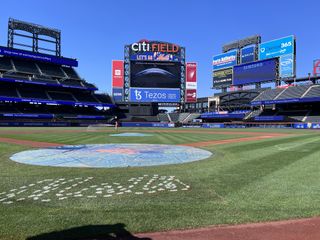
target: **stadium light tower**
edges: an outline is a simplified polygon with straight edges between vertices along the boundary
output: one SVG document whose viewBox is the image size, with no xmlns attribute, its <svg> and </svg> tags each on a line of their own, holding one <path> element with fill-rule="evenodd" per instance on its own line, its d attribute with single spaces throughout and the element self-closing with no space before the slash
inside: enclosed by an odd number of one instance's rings
<svg viewBox="0 0 320 240">
<path fill-rule="evenodd" d="M 61 57 L 61 31 L 57 29 L 45 27 L 40 25 L 26 22 L 18 20 L 11 18 L 9 18 L 8 25 L 8 36 L 7 45 L 9 48 L 13 48 L 16 46 L 18 46 L 30 49 L 34 52 L 39 52 L 39 50 L 45 51 L 47 53 L 53 53 L 57 56 Z M 17 36 L 28 39 L 32 39 L 32 46 L 24 43 L 17 42 L 14 37 Z M 54 49 L 43 48 L 39 46 L 39 42 L 44 42 L 54 44 Z M 39 37 L 41 36 L 52 38 L 50 39 Z"/>
</svg>

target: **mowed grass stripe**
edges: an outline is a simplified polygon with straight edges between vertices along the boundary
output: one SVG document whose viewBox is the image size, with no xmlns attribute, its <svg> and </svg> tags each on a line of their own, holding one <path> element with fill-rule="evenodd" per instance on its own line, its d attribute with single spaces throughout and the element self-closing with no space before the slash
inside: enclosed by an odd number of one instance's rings
<svg viewBox="0 0 320 240">
<path fill-rule="evenodd" d="M 9 134 L 1 135 L 4 137 L 22 140 L 27 140 L 45 142 L 49 142 L 65 144 L 80 144 L 103 143 L 158 143 L 159 137 L 164 144 L 181 144 L 186 143 L 206 141 L 215 140 L 232 139 L 237 138 L 246 137 L 246 135 L 237 135 L 209 134 L 203 134 L 181 133 L 173 133 L 163 132 L 153 133 L 153 136 L 139 137 L 118 137 L 110 136 L 111 133 L 103 133 L 99 132 L 95 133 L 70 133 L 69 132 L 56 134 L 57 133 L 38 134 Z"/>
<path fill-rule="evenodd" d="M 304 158 L 306 158 L 316 152 L 319 152 L 319 145 L 316 144 L 312 146 L 308 143 L 301 142 L 299 149 L 291 150 L 293 151 L 280 152 L 275 149 L 273 151 L 269 149 L 263 150 L 263 152 L 268 152 L 270 153 L 261 157 L 261 150 L 251 150 L 248 153 L 247 160 L 235 165 L 220 172 L 216 176 L 221 183 L 222 181 L 224 186 L 219 193 L 220 195 L 224 195 L 229 193 L 233 193 L 239 190 L 247 185 L 252 183 L 264 177 L 289 166 L 297 161 L 299 161 Z M 310 152 L 299 151 L 304 148 L 309 148 Z M 316 141 L 320 141 L 319 139 Z"/>
<path fill-rule="evenodd" d="M 119 222 L 124 223 L 131 232 L 166 230 L 177 228 L 191 228 L 214 224 L 239 223 L 320 215 L 320 200 L 319 181 L 320 177 L 319 138 L 314 132 L 303 132 L 285 130 L 293 135 L 254 142 L 242 142 L 225 145 L 209 146 L 203 148 L 214 152 L 214 156 L 208 159 L 192 163 L 153 167 L 113 169 L 90 169 L 39 167 L 28 165 L 17 164 L 8 160 L 12 153 L 27 149 L 25 147 L 0 143 L 0 192 L 5 191 L 48 178 L 66 178 L 94 176 L 93 184 L 99 184 L 103 182 L 126 182 L 128 178 L 156 174 L 168 176 L 173 175 L 191 186 L 191 190 L 172 193 L 116 196 L 109 199 L 71 199 L 67 201 L 54 200 L 50 203 L 44 204 L 34 201 L 21 202 L 11 206 L 0 205 L 0 239 L 20 240 L 42 233 L 67 229 L 73 226 L 114 224 Z M 39 136 L 44 141 L 59 141 L 72 143 L 123 142 L 139 142 L 169 144 L 180 144 L 180 142 L 205 141 L 240 137 L 242 134 L 229 135 L 210 134 L 215 131 L 208 130 L 198 133 L 190 129 L 188 133 L 164 132 L 156 132 L 153 137 L 136 138 L 108 137 L 108 133 L 69 133 L 31 134 L 31 140 L 38 141 Z M 266 132 L 285 132 L 276 130 L 262 130 Z M 246 132 L 252 129 L 238 130 Z M 133 131 L 139 132 L 137 128 Z"/>
</svg>

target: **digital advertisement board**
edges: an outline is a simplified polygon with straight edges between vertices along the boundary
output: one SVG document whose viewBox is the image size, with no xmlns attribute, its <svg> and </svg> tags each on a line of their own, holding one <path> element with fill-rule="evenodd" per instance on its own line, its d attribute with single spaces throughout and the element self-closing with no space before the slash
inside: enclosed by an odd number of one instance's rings
<svg viewBox="0 0 320 240">
<path fill-rule="evenodd" d="M 320 76 L 320 59 L 316 60 L 314 60 L 313 69 L 313 75 L 316 76 Z"/>
<path fill-rule="evenodd" d="M 174 54 L 169 53 L 155 52 L 137 52 L 139 53 L 131 54 L 130 56 L 130 60 L 133 61 L 171 61 L 178 62 L 180 61 L 180 57 Z"/>
<path fill-rule="evenodd" d="M 292 36 L 288 36 L 283 38 L 278 39 L 262 43 L 259 46 L 259 60 L 267 59 L 272 58 L 279 57 L 283 55 L 294 54 L 295 48 L 295 42 L 293 34 Z"/>
<path fill-rule="evenodd" d="M 112 88 L 123 88 L 124 84 L 124 61 L 120 60 L 113 60 L 112 63 Z"/>
<path fill-rule="evenodd" d="M 250 47 L 246 47 L 242 49 L 241 48 L 240 58 L 241 64 L 248 63 L 255 61 L 255 46 L 248 46 Z"/>
<path fill-rule="evenodd" d="M 229 69 L 225 69 L 216 71 L 213 72 L 213 88 L 226 87 L 230 86 L 232 84 L 233 74 L 233 69 L 231 68 L 227 68 Z"/>
<path fill-rule="evenodd" d="M 231 67 L 237 64 L 237 58 L 238 50 L 234 50 L 229 52 L 217 55 L 216 54 L 213 58 L 212 66 L 213 64 L 213 71 Z"/>
<path fill-rule="evenodd" d="M 289 55 L 284 55 L 279 58 L 279 63 L 280 67 L 279 72 L 279 77 L 284 78 L 289 78 L 295 75 L 294 62 L 294 55 L 292 54 L 287 54 Z"/>
<path fill-rule="evenodd" d="M 258 61 L 251 63 L 234 66 L 233 71 L 233 85 L 241 85 L 258 83 L 262 82 L 273 81 L 277 79 L 278 71 L 277 66 L 279 61 L 278 58 L 271 58 L 273 59 L 269 59 Z"/>
<path fill-rule="evenodd" d="M 140 88 L 180 88 L 181 72 L 180 63 L 170 62 L 162 62 L 132 61 L 130 65 L 131 74 L 130 79 L 130 86 Z"/>
<path fill-rule="evenodd" d="M 123 101 L 123 88 L 113 88 L 112 91 L 112 96 L 115 102 L 119 102 Z"/>
<path fill-rule="evenodd" d="M 172 102 L 180 102 L 180 89 L 168 89 L 140 88 L 130 88 L 130 101 L 133 102 L 163 102 L 167 103 Z"/>
<path fill-rule="evenodd" d="M 281 78 L 289 78 L 295 76 L 295 40 L 293 35 L 282 38 L 263 43 L 260 44 L 259 49 L 259 58 L 260 60 L 272 58 L 279 57 L 279 65 L 280 63 L 279 76 Z"/>
<path fill-rule="evenodd" d="M 186 63 L 186 97 L 185 102 L 196 102 L 197 92 L 197 63 L 193 62 L 190 62 Z"/>
</svg>

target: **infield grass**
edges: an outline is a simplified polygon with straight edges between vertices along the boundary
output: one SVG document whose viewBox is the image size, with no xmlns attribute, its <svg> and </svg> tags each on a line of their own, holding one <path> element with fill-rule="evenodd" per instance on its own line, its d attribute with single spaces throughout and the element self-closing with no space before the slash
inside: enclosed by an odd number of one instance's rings
<svg viewBox="0 0 320 240">
<path fill-rule="evenodd" d="M 125 224 L 127 229 L 132 232 L 144 232 L 191 228 L 216 224 L 234 224 L 316 216 L 320 216 L 320 132 L 300 130 L 256 129 L 223 129 L 223 131 L 240 132 L 240 134 L 220 134 L 222 130 L 204 129 L 189 129 L 182 133 L 168 130 L 154 129 L 153 137 L 110 137 L 108 132 L 88 132 L 80 128 L 1 128 L 0 137 L 68 144 L 117 143 L 145 143 L 176 144 L 247 137 L 246 132 L 287 133 L 287 136 L 250 142 L 237 142 L 225 145 L 209 146 L 202 148 L 214 152 L 212 157 L 204 160 L 186 164 L 151 167 L 100 169 L 45 167 L 19 164 L 9 160 L 11 154 L 31 148 L 24 146 L 0 143 L 0 193 L 5 192 L 46 179 L 94 177 L 91 182 L 98 184 L 105 182 L 114 182 L 125 183 L 128 179 L 145 175 L 174 176 L 191 187 L 189 191 L 165 192 L 139 195 L 127 194 L 105 198 L 71 198 L 62 201 L 55 198 L 50 202 L 41 202 L 31 199 L 6 205 L 0 203 L 0 239 L 19 240 L 45 233 L 89 225 L 110 225 L 118 223 Z M 128 128 L 119 130 L 122 132 L 133 131 L 139 132 L 147 129 Z M 25 130 L 29 134 L 19 134 Z M 70 132 L 76 130 L 80 132 Z"/>
</svg>

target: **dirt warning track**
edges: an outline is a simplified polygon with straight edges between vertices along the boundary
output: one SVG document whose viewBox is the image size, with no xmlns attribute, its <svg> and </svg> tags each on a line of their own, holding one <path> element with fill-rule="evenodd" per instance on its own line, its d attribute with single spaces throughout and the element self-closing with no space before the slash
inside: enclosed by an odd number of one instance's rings
<svg viewBox="0 0 320 240">
<path fill-rule="evenodd" d="M 155 240 L 199 240 L 203 239 L 208 240 L 315 240 L 320 239 L 320 218 L 311 218 L 307 219 L 303 219 L 261 223 L 246 224 L 230 226 L 215 226 L 211 227 L 188 230 L 174 231 L 138 234 L 135 236 L 139 237 L 146 237 Z"/>
</svg>

